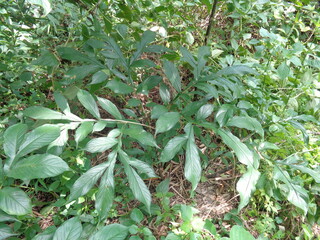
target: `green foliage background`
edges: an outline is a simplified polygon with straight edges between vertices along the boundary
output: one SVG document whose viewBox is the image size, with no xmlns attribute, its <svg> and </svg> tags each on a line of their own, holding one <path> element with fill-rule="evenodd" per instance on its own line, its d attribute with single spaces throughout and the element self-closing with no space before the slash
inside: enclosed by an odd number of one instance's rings
<svg viewBox="0 0 320 240">
<path fill-rule="evenodd" d="M 0 89 L 2 104 L 0 111 L 0 142 L 2 146 L 0 166 L 0 239 L 177 239 L 256 239 L 261 239 L 319 239 L 319 158 L 320 67 L 319 48 L 320 27 L 319 6 L 318 1 L 242 0 L 214 1 L 210 0 L 184 1 L 160 0 L 156 1 L 70 0 L 28 0 L 8 1 L 0 0 Z M 191 184 L 189 189 L 191 202 L 200 182 L 206 182 L 206 169 L 218 159 L 241 175 L 231 190 L 239 195 L 238 207 L 220 219 L 202 219 L 193 205 L 171 204 L 170 178 L 162 179 L 161 171 L 171 164 L 182 163 L 184 178 Z M 211 20 L 208 16 L 216 3 L 216 9 Z M 208 26 L 212 25 L 210 35 L 205 34 Z M 151 181 L 157 181 L 157 187 L 149 186 Z M 156 231 L 165 225 L 166 233 Z M 44 224 L 46 218 L 51 224 Z"/>
</svg>

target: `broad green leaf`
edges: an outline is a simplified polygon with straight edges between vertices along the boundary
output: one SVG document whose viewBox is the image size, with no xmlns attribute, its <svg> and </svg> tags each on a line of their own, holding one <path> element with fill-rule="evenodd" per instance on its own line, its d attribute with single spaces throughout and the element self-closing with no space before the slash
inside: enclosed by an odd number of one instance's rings
<svg viewBox="0 0 320 240">
<path fill-rule="evenodd" d="M 163 102 L 163 103 L 167 104 L 169 103 L 171 98 L 169 89 L 168 88 L 165 84 L 161 83 L 160 86 L 159 92 L 161 99 Z"/>
<path fill-rule="evenodd" d="M 43 233 L 38 234 L 33 238 L 31 239 L 34 240 L 52 240 L 56 230 L 56 227 L 55 226 L 51 226 L 47 228 L 42 232 Z"/>
<path fill-rule="evenodd" d="M 87 63 L 99 64 L 100 63 L 96 60 L 91 59 L 91 58 L 84 54 L 72 48 L 66 47 L 59 47 L 57 50 L 61 58 L 72 61 L 86 62 Z"/>
<path fill-rule="evenodd" d="M 284 80 L 285 79 L 289 76 L 290 72 L 290 69 L 284 61 L 278 68 L 277 70 L 278 76 L 279 74 L 280 79 Z"/>
<path fill-rule="evenodd" d="M 155 173 L 152 167 L 148 164 L 140 160 L 134 158 L 130 158 L 133 160 L 129 160 L 128 164 L 129 163 L 132 166 L 137 169 L 139 173 L 144 173 L 150 178 L 154 178 L 158 177 Z"/>
<path fill-rule="evenodd" d="M 120 159 L 123 163 L 125 172 L 128 178 L 129 185 L 136 199 L 143 203 L 147 208 L 147 209 L 150 213 L 151 199 L 151 195 L 148 188 L 147 187 L 144 182 L 141 178 L 136 172 L 129 164 L 130 160 L 129 156 L 124 152 L 120 150 L 119 155 L 120 153 Z"/>
<path fill-rule="evenodd" d="M 37 5 L 42 7 L 44 11 L 44 16 L 48 15 L 51 11 L 52 9 L 51 4 L 49 0 L 27 0 L 28 3 Z"/>
<path fill-rule="evenodd" d="M 192 186 L 192 191 L 196 190 L 197 185 L 200 181 L 202 168 L 201 167 L 199 152 L 198 148 L 195 143 L 193 130 L 193 126 L 188 134 L 188 138 L 186 148 L 186 157 L 184 170 L 184 174 L 187 180 L 191 182 Z"/>
<path fill-rule="evenodd" d="M 308 192 L 300 186 L 298 185 L 290 184 L 289 186 L 288 184 L 290 191 L 289 189 L 289 193 L 287 197 L 288 201 L 290 202 L 297 207 L 303 210 L 305 215 L 307 214 L 308 210 L 308 203 L 306 200 L 308 196 Z"/>
<path fill-rule="evenodd" d="M 83 122 L 80 126 L 76 131 L 75 136 L 75 140 L 77 144 L 86 138 L 90 132 L 91 133 L 93 130 L 93 126 L 94 122 L 93 121 L 91 122 Z"/>
<path fill-rule="evenodd" d="M 106 162 L 93 167 L 85 173 L 79 177 L 73 185 L 70 191 L 69 202 L 78 198 L 81 196 L 85 195 L 94 185 L 102 175 L 109 165 L 111 163 L 107 162 Z"/>
<path fill-rule="evenodd" d="M 196 119 L 198 120 L 202 120 L 205 119 L 211 115 L 213 111 L 213 105 L 211 104 L 206 104 L 202 106 L 198 111 L 196 115 Z"/>
<path fill-rule="evenodd" d="M 110 164 L 101 179 L 99 189 L 96 195 L 96 198 L 95 207 L 98 212 L 101 219 L 105 219 L 108 215 L 108 213 L 112 206 L 114 198 L 114 174 L 113 174 L 117 156 L 116 152 L 113 152 L 108 155 L 108 160 Z"/>
<path fill-rule="evenodd" d="M 73 217 L 75 218 L 72 218 L 63 223 L 56 231 L 53 237 L 53 240 L 74 240 L 79 239 L 82 232 L 82 226 L 80 221 L 78 217 Z"/>
<path fill-rule="evenodd" d="M 292 164 L 294 165 L 290 165 L 290 167 L 297 169 L 304 173 L 308 174 L 318 183 L 320 183 L 320 171 L 318 170 L 314 170 L 308 167 Z"/>
<path fill-rule="evenodd" d="M 166 107 L 162 105 L 157 105 L 153 107 L 151 113 L 151 119 L 157 119 L 162 115 L 165 113 L 169 112 L 168 111 Z"/>
<path fill-rule="evenodd" d="M 244 65 L 232 65 L 234 66 L 229 66 L 224 68 L 216 73 L 219 75 L 236 75 L 253 74 L 259 74 L 256 71 L 249 67 Z"/>
<path fill-rule="evenodd" d="M 180 151 L 187 141 L 187 137 L 185 136 L 177 136 L 170 140 L 164 148 L 162 152 L 161 151 L 160 162 L 167 162 L 173 159 L 176 154 Z"/>
<path fill-rule="evenodd" d="M 232 118 L 234 110 L 234 106 L 229 104 L 225 104 L 221 106 L 216 114 L 215 119 L 215 120 L 220 126 L 221 127 L 225 126 L 230 118 Z"/>
<path fill-rule="evenodd" d="M 59 63 L 55 55 L 48 50 L 44 50 L 41 55 L 36 60 L 32 61 L 32 64 L 35 65 L 44 66 L 53 67 L 58 65 Z"/>
<path fill-rule="evenodd" d="M 100 230 L 94 235 L 89 239 L 92 240 L 125 240 L 128 234 L 128 227 L 115 223 L 104 227 Z"/>
<path fill-rule="evenodd" d="M 130 86 L 129 85 L 124 83 L 120 81 L 114 80 L 112 80 L 108 82 L 106 86 L 107 87 L 113 91 L 114 93 L 121 94 L 128 94 L 134 91 L 134 89 Z"/>
<path fill-rule="evenodd" d="M 98 107 L 92 95 L 88 92 L 84 90 L 79 90 L 77 94 L 77 96 L 79 100 L 82 104 L 95 118 L 100 119 L 100 115 Z"/>
<path fill-rule="evenodd" d="M 140 143 L 144 145 L 158 147 L 154 138 L 151 133 L 148 132 L 143 129 L 142 127 L 138 126 L 131 126 L 131 127 L 124 130 L 123 133 L 130 136 L 130 137 L 135 139 L 139 141 Z"/>
<path fill-rule="evenodd" d="M 254 159 L 253 154 L 245 144 L 240 141 L 240 139 L 235 136 L 230 132 L 223 129 L 218 129 L 217 133 L 220 135 L 224 143 L 230 148 L 234 151 L 239 161 L 244 164 L 248 166 L 253 167 Z"/>
<path fill-rule="evenodd" d="M 238 209 L 239 211 L 248 204 L 251 196 L 254 192 L 256 188 L 257 187 L 255 187 L 258 181 L 260 176 L 260 172 L 255 169 L 251 167 L 249 167 L 246 173 L 242 175 L 242 176 L 237 183 L 237 184 L 236 188 L 240 195 L 240 203 L 238 207 Z"/>
<path fill-rule="evenodd" d="M 167 178 L 160 183 L 159 184 L 156 188 L 156 192 L 159 193 L 164 193 L 164 194 L 169 192 L 170 179 L 168 178 Z"/>
<path fill-rule="evenodd" d="M 31 203 L 31 201 L 25 192 L 24 192 L 18 188 L 7 187 L 3 187 L 5 188 L 0 189 L 0 209 L 7 213 L 7 214 L 14 215 L 25 215 L 29 213 L 31 213 L 32 208 Z"/>
<path fill-rule="evenodd" d="M 242 227 L 237 225 L 236 225 L 234 226 L 233 226 L 230 232 L 230 240 L 255 240 L 255 238 L 247 231 Z"/>
<path fill-rule="evenodd" d="M 118 140 L 116 138 L 110 137 L 101 137 L 90 140 L 89 142 L 88 142 L 85 148 L 86 151 L 93 153 L 99 152 L 103 152 L 111 148 L 118 143 Z"/>
<path fill-rule="evenodd" d="M 208 219 L 206 219 L 205 222 L 205 224 L 203 228 L 209 231 L 212 235 L 216 235 L 217 231 L 215 225 Z"/>
<path fill-rule="evenodd" d="M 192 55 L 185 47 L 181 47 L 180 50 L 183 56 L 182 60 L 187 62 L 194 68 L 192 69 L 196 69 L 197 65 L 197 63 L 193 56 Z"/>
<path fill-rule="evenodd" d="M 141 38 L 141 41 L 138 43 L 137 50 L 133 55 L 130 61 L 130 65 L 131 64 L 140 57 L 142 53 L 148 44 L 154 41 L 156 36 L 157 35 L 153 32 L 148 30 L 144 32 Z"/>
<path fill-rule="evenodd" d="M 23 111 L 23 114 L 28 117 L 35 119 L 52 120 L 69 120 L 69 118 L 65 115 L 61 113 L 44 107 L 38 106 L 34 106 L 28 108 Z"/>
<path fill-rule="evenodd" d="M 156 122 L 156 134 L 161 133 L 168 131 L 174 127 L 179 121 L 180 117 L 179 113 L 175 112 L 168 112 L 159 117 L 159 118 Z"/>
<path fill-rule="evenodd" d="M 138 224 L 143 220 L 144 216 L 142 212 L 137 208 L 134 208 L 131 213 L 130 216 L 130 218 L 136 222 Z"/>
<path fill-rule="evenodd" d="M 119 46 L 115 41 L 113 38 L 109 38 L 107 39 L 106 39 L 108 44 L 111 48 L 116 56 L 120 61 L 125 69 L 127 70 L 128 68 L 128 64 L 126 59 L 125 59 Z"/>
<path fill-rule="evenodd" d="M 66 98 L 59 92 L 54 92 L 54 97 L 55 101 L 60 109 L 65 113 L 71 113 L 71 111 L 68 103 Z"/>
<path fill-rule="evenodd" d="M 2 223 L 0 223 L 0 240 L 4 240 L 12 236 L 14 236 L 19 235 L 14 233 L 13 233 L 12 229 L 7 225 Z"/>
<path fill-rule="evenodd" d="M 107 80 L 109 75 L 102 70 L 103 71 L 99 71 L 94 74 L 93 73 L 92 80 L 92 82 L 91 80 L 90 85 L 97 84 L 104 82 Z"/>
<path fill-rule="evenodd" d="M 15 164 L 13 165 L 7 175 L 16 179 L 29 180 L 39 178 L 44 178 L 53 177 L 58 175 L 64 172 L 69 170 L 68 165 L 59 157 L 54 155 L 48 154 L 36 154 L 38 155 L 33 155 L 27 158 L 21 159 Z"/>
<path fill-rule="evenodd" d="M 18 151 L 17 156 L 20 157 L 25 156 L 25 155 L 43 147 L 49 144 L 59 137 L 60 135 L 60 129 L 58 126 L 48 125 L 43 125 L 26 134 L 24 140 L 21 144 Z"/>
<path fill-rule="evenodd" d="M 298 122 L 293 120 L 289 120 L 288 122 L 295 128 L 301 131 L 303 136 L 304 142 L 307 144 L 309 144 L 309 136 L 307 132 L 307 131 L 303 125 L 304 124 L 302 124 Z"/>
<path fill-rule="evenodd" d="M 194 38 L 192 34 L 193 33 L 187 32 L 186 33 L 186 40 L 188 44 L 192 45 L 194 42 Z"/>
<path fill-rule="evenodd" d="M 0 211 L 0 222 L 13 222 L 18 221 L 16 218 L 8 214 L 1 210 Z"/>
<path fill-rule="evenodd" d="M 153 76 L 149 76 L 143 80 L 144 81 L 140 84 L 139 85 L 137 89 L 137 93 L 141 93 L 145 95 L 148 95 L 150 90 L 157 86 L 162 81 L 162 77 L 157 75 L 151 75 Z"/>
<path fill-rule="evenodd" d="M 98 102 L 102 108 L 114 117 L 114 118 L 119 119 L 123 119 L 123 117 L 117 107 L 110 101 L 106 99 L 98 97 Z"/>
<path fill-rule="evenodd" d="M 69 85 L 75 82 L 79 81 L 83 79 L 89 75 L 94 73 L 104 68 L 104 66 L 94 65 L 84 65 L 80 66 L 76 66 L 72 68 L 67 71 L 64 77 L 64 81 L 62 82 L 61 83 L 65 85 Z"/>
<path fill-rule="evenodd" d="M 60 132 L 60 136 L 50 144 L 48 145 L 47 152 L 48 153 L 55 155 L 60 155 L 63 151 L 67 143 L 68 139 L 68 132 L 69 128 L 65 128 Z"/>
<path fill-rule="evenodd" d="M 235 116 L 231 118 L 227 124 L 227 126 L 234 126 L 240 128 L 244 128 L 251 131 L 255 131 L 257 133 L 262 137 L 264 137 L 264 131 L 260 123 L 257 119 L 247 116 Z"/>
<path fill-rule="evenodd" d="M 164 59 L 163 66 L 164 68 L 164 72 L 166 76 L 169 80 L 172 85 L 176 90 L 178 92 L 182 91 L 181 90 L 181 78 L 178 70 L 176 66 L 172 62 L 165 60 Z"/>
<path fill-rule="evenodd" d="M 19 123 L 9 127 L 5 132 L 4 135 L 4 141 L 3 145 L 4 151 L 7 156 L 12 159 L 14 158 L 18 150 L 18 149 L 22 142 L 27 131 L 27 125 Z"/>
</svg>

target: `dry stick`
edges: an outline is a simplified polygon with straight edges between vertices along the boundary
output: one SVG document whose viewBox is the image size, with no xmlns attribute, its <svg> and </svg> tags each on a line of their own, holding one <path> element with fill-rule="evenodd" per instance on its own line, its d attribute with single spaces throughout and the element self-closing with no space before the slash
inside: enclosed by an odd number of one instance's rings
<svg viewBox="0 0 320 240">
<path fill-rule="evenodd" d="M 208 26 L 206 31 L 204 45 L 207 45 L 208 41 L 211 31 L 213 23 L 214 15 L 215 14 L 218 0 L 214 0 L 211 11 L 210 15 L 209 20 Z"/>
</svg>

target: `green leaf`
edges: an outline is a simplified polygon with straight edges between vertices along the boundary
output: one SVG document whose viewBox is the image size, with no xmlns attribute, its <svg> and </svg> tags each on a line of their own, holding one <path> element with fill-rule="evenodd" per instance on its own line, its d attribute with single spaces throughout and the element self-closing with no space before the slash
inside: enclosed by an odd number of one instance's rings
<svg viewBox="0 0 320 240">
<path fill-rule="evenodd" d="M 129 185 L 136 199 L 143 203 L 147 208 L 147 209 L 150 213 L 151 199 L 151 195 L 148 188 L 147 187 L 141 178 L 136 172 L 129 164 L 130 160 L 129 156 L 126 153 L 121 150 L 120 152 L 119 150 L 120 158 L 121 162 L 123 163 L 125 172 L 128 178 Z"/>
<path fill-rule="evenodd" d="M 72 240 L 79 239 L 81 235 L 82 231 L 82 226 L 80 221 L 78 217 L 73 217 L 75 218 L 72 218 L 63 223 L 56 231 L 53 237 L 53 240 Z"/>
<path fill-rule="evenodd" d="M 176 66 L 171 62 L 166 60 L 165 59 L 163 63 L 164 71 L 164 72 L 166 76 L 169 80 L 172 85 L 176 90 L 177 92 L 181 92 L 181 78 L 178 70 Z"/>
<path fill-rule="evenodd" d="M 234 151 L 239 161 L 245 165 L 253 167 L 254 159 L 253 154 L 244 143 L 241 142 L 240 139 L 235 136 L 230 132 L 223 129 L 218 129 L 217 133 L 220 135 L 224 143 L 230 148 Z"/>
<path fill-rule="evenodd" d="M 51 226 L 47 228 L 42 232 L 43 233 L 38 234 L 33 238 L 31 239 L 34 240 L 52 240 L 55 232 L 56 231 L 56 227 L 55 226 Z"/>
<path fill-rule="evenodd" d="M 159 117 L 159 118 L 156 122 L 156 134 L 161 133 L 168 131 L 174 127 L 179 121 L 180 117 L 179 113 L 175 112 L 168 112 Z"/>
<path fill-rule="evenodd" d="M 1 209 L 8 214 L 13 215 L 25 215 L 29 213 L 31 213 L 32 208 L 31 204 L 31 200 L 29 198 L 26 193 L 19 189 L 17 188 L 5 187 L 1 189 L 0 190 L 0 209 Z"/>
<path fill-rule="evenodd" d="M 107 226 L 104 227 L 95 234 L 90 240 L 124 240 L 128 234 L 128 227 L 118 224 L 114 223 L 116 224 L 111 224 Z"/>
<path fill-rule="evenodd" d="M 197 67 L 197 63 L 193 56 L 192 55 L 185 47 L 181 47 L 180 50 L 183 56 L 182 60 L 188 62 L 193 68 L 194 69 L 198 68 Z"/>
<path fill-rule="evenodd" d="M 19 148 L 17 155 L 19 157 L 25 156 L 25 155 L 43 147 L 49 144 L 59 137 L 60 135 L 60 128 L 57 126 L 49 125 L 45 125 L 41 126 L 26 134 L 24 140 Z"/>
<path fill-rule="evenodd" d="M 279 67 L 278 66 L 277 72 L 281 80 L 282 80 L 286 79 L 289 75 L 290 73 L 290 69 L 284 61 Z"/>
<path fill-rule="evenodd" d="M 131 213 L 130 216 L 131 219 L 133 220 L 138 224 L 143 220 L 144 216 L 143 213 L 139 210 L 140 209 L 134 208 Z"/>
<path fill-rule="evenodd" d="M 216 235 L 217 231 L 215 225 L 208 219 L 206 219 L 205 222 L 204 229 L 208 230 L 212 235 Z"/>
<path fill-rule="evenodd" d="M 318 170 L 314 170 L 304 166 L 292 164 L 292 165 L 289 166 L 296 169 L 297 169 L 302 172 L 308 174 L 318 183 L 320 183 L 320 171 Z"/>
<path fill-rule="evenodd" d="M 78 198 L 81 196 L 85 195 L 94 185 L 102 175 L 109 165 L 110 164 L 109 162 L 105 162 L 105 163 L 100 164 L 92 168 L 85 173 L 79 177 L 73 185 L 70 191 L 69 202 Z"/>
<path fill-rule="evenodd" d="M 113 91 L 114 93 L 121 94 L 128 94 L 134 91 L 134 89 L 130 86 L 120 81 L 114 80 L 112 80 L 108 82 L 106 86 L 107 87 Z"/>
<path fill-rule="evenodd" d="M 99 63 L 97 60 L 93 59 L 82 53 L 72 48 L 66 47 L 59 47 L 57 50 L 61 58 L 72 61 L 76 61 L 96 64 L 100 64 Z"/>
<path fill-rule="evenodd" d="M 18 221 L 16 218 L 8 214 L 1 210 L 0 211 L 0 222 L 13 222 Z"/>
<path fill-rule="evenodd" d="M 98 107 L 92 95 L 88 92 L 84 90 L 79 90 L 77 94 L 77 96 L 79 100 L 82 104 L 95 118 L 100 119 L 100 115 Z"/>
<path fill-rule="evenodd" d="M 100 184 L 99 189 L 96 195 L 96 198 L 95 207 L 98 212 L 101 219 L 103 219 L 107 218 L 109 210 L 111 209 L 113 203 L 114 197 L 114 174 L 113 174 L 117 156 L 117 152 L 114 151 L 109 154 L 108 157 L 109 166 L 102 177 L 100 181 Z"/>
<path fill-rule="evenodd" d="M 196 115 L 196 119 L 199 120 L 203 120 L 210 116 L 212 113 L 214 109 L 212 104 L 206 104 L 202 106 L 198 111 Z"/>
<path fill-rule="evenodd" d="M 146 163 L 140 160 L 134 158 L 130 158 L 133 160 L 129 160 L 129 164 L 137 169 L 139 173 L 144 173 L 150 178 L 154 178 L 158 177 L 155 173 L 152 167 Z"/>
<path fill-rule="evenodd" d="M 144 32 L 141 38 L 141 41 L 138 43 L 137 50 L 133 55 L 130 61 L 130 65 L 131 64 L 140 57 L 142 53 L 145 49 L 147 45 L 155 40 L 156 35 L 157 34 L 149 30 Z"/>
<path fill-rule="evenodd" d="M 98 97 L 98 102 L 102 108 L 110 114 L 117 119 L 123 119 L 123 117 L 118 109 L 115 104 L 114 104 L 110 101 L 106 99 Z"/>
<path fill-rule="evenodd" d="M 128 64 L 126 59 L 125 59 L 119 46 L 115 41 L 113 38 L 110 38 L 106 39 L 108 44 L 111 48 L 113 51 L 115 55 L 120 61 L 125 69 L 127 70 L 128 68 Z"/>
<path fill-rule="evenodd" d="M 153 107 L 152 110 L 151 115 L 151 119 L 157 119 L 162 115 L 167 112 L 168 112 L 167 108 L 165 106 L 161 105 L 157 105 Z"/>
<path fill-rule="evenodd" d="M 90 140 L 89 142 L 88 142 L 85 148 L 86 151 L 93 153 L 99 152 L 103 152 L 111 148 L 118 143 L 118 140 L 116 138 L 110 137 L 101 137 Z"/>
<path fill-rule="evenodd" d="M 64 172 L 69 170 L 68 165 L 59 157 L 54 155 L 48 154 L 36 154 L 38 155 L 33 155 L 27 158 L 21 159 L 15 164 L 11 168 L 7 175 L 16 179 L 29 180 L 39 178 L 44 178 L 53 177 L 58 175 Z"/>
<path fill-rule="evenodd" d="M 221 106 L 216 114 L 215 119 L 215 120 L 220 126 L 221 127 L 225 126 L 230 118 L 233 116 L 234 108 L 234 106 L 229 104 L 225 104 Z"/>
<path fill-rule="evenodd" d="M 60 109 L 65 113 L 71 113 L 71 111 L 68 103 L 66 98 L 59 92 L 54 92 L 54 97 L 55 101 Z"/>
<path fill-rule="evenodd" d="M 76 131 L 75 136 L 75 140 L 78 146 L 78 143 L 85 139 L 88 135 L 90 133 L 93 131 L 93 126 L 94 122 L 83 122 L 80 126 Z"/>
<path fill-rule="evenodd" d="M 27 125 L 20 123 L 9 127 L 5 132 L 4 135 L 4 141 L 3 145 L 4 151 L 7 156 L 12 159 L 14 159 L 19 147 L 23 141 L 25 135 L 27 131 Z"/>
<path fill-rule="evenodd" d="M 28 117 L 35 119 L 52 120 L 69 120 L 69 118 L 65 115 L 61 113 L 44 107 L 38 106 L 34 106 L 28 108 L 23 111 L 23 114 Z"/>
<path fill-rule="evenodd" d="M 189 45 L 192 45 L 194 42 L 194 38 L 192 34 L 193 33 L 187 32 L 186 33 L 186 40 Z"/>
<path fill-rule="evenodd" d="M 149 146 L 158 147 L 156 142 L 152 134 L 144 130 L 142 127 L 138 126 L 131 126 L 131 127 L 124 130 L 123 133 L 130 136 L 130 137 L 135 139 L 139 141 L 141 144 Z"/>
<path fill-rule="evenodd" d="M 64 77 L 64 82 L 63 80 L 62 84 L 67 85 L 69 85 L 75 82 L 79 81 L 83 79 L 89 75 L 94 73 L 104 68 L 103 66 L 95 65 L 84 65 L 80 66 L 76 66 L 72 68 L 67 71 Z"/>
<path fill-rule="evenodd" d="M 37 60 L 32 61 L 32 64 L 35 65 L 44 66 L 53 67 L 58 65 L 59 63 L 59 62 L 54 54 L 53 54 L 48 50 L 44 50 L 41 55 L 41 56 L 36 59 Z"/>
<path fill-rule="evenodd" d="M 90 83 L 90 85 L 97 84 L 101 83 L 107 80 L 109 76 L 108 74 L 107 74 L 103 71 L 100 71 L 96 72 L 94 75 L 93 73 L 92 80 Z"/>
<path fill-rule="evenodd" d="M 256 71 L 249 67 L 244 65 L 232 65 L 234 66 L 229 66 L 224 68 L 216 73 L 219 75 L 236 75 L 253 74 L 259 74 Z"/>
<path fill-rule="evenodd" d="M 246 173 L 242 175 L 242 176 L 237 183 L 237 187 L 236 188 L 240 195 L 240 203 L 238 207 L 238 209 L 239 211 L 248 204 L 251 196 L 254 192 L 256 188 L 257 187 L 255 187 L 258 181 L 260 176 L 260 172 L 255 169 L 251 167 L 249 167 Z"/>
<path fill-rule="evenodd" d="M 28 3 L 38 5 L 42 7 L 44 11 L 44 16 L 48 15 L 51 11 L 52 10 L 51 5 L 49 0 L 27 0 Z"/>
<path fill-rule="evenodd" d="M 12 229 L 7 225 L 5 224 L 0 223 L 0 240 L 4 240 L 12 236 L 14 236 L 19 235 L 14 233 L 13 233 Z"/>
<path fill-rule="evenodd" d="M 156 188 L 156 192 L 159 193 L 164 193 L 164 194 L 169 192 L 170 179 L 168 178 L 166 178 L 166 179 L 159 183 L 159 184 Z"/>
<path fill-rule="evenodd" d="M 170 96 L 170 92 L 168 88 L 165 84 L 161 83 L 160 86 L 159 93 L 162 100 L 165 104 L 168 104 L 169 103 L 171 98 Z"/>
<path fill-rule="evenodd" d="M 230 232 L 230 240 L 255 240 L 255 238 L 247 231 L 242 227 L 237 225 L 236 225 L 234 226 L 233 226 Z"/>
<path fill-rule="evenodd" d="M 167 162 L 173 159 L 176 154 L 180 151 L 187 141 L 187 137 L 185 136 L 178 136 L 176 137 L 175 137 L 169 141 L 161 153 L 160 160 L 160 162 Z"/>
<path fill-rule="evenodd" d="M 227 126 L 234 126 L 240 128 L 244 128 L 248 130 L 253 131 L 257 133 L 262 137 L 264 137 L 264 131 L 260 123 L 257 119 L 247 116 L 234 116 L 227 124 Z"/>
<path fill-rule="evenodd" d="M 184 174 L 187 180 L 191 182 L 192 186 L 192 191 L 196 190 L 197 185 L 200 181 L 202 168 L 201 168 L 199 152 L 198 153 L 198 148 L 195 143 L 193 129 L 192 125 L 189 133 L 186 148 L 186 158 L 185 163 Z"/>
<path fill-rule="evenodd" d="M 306 200 L 304 200 L 308 197 L 308 193 L 305 189 L 298 185 L 290 184 L 289 187 L 289 193 L 287 197 L 288 201 L 290 202 L 297 207 L 303 210 L 304 214 L 306 215 L 308 211 L 308 204 Z"/>
</svg>

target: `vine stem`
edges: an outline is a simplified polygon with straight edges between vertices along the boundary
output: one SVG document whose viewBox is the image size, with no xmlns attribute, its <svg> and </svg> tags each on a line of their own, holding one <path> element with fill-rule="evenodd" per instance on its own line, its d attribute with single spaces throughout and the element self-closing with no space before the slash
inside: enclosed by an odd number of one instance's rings
<svg viewBox="0 0 320 240">
<path fill-rule="evenodd" d="M 218 0 L 214 0 L 211 11 L 209 18 L 209 21 L 205 36 L 204 46 L 205 45 L 207 45 L 208 41 L 211 31 L 213 23 L 214 17 L 214 15 L 216 11 Z"/>
</svg>

